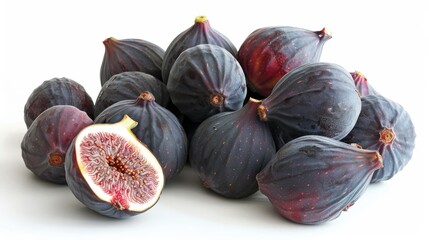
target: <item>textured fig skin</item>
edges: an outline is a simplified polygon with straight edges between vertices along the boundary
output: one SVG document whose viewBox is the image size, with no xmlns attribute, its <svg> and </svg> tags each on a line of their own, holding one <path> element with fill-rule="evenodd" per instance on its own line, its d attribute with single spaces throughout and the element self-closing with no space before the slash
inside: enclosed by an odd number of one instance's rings
<svg viewBox="0 0 429 240">
<path fill-rule="evenodd" d="M 243 105 L 247 92 L 244 74 L 237 60 L 226 50 L 218 46 L 206 44 L 201 44 L 184 51 L 177 59 L 171 70 L 167 87 L 172 103 L 179 109 L 181 113 L 194 122 L 201 122 L 205 119 L 217 113 L 227 111 L 232 111 L 240 109 Z"/>
<path fill-rule="evenodd" d="M 86 205 L 88 208 L 105 216 L 120 219 L 128 218 L 135 215 L 139 214 L 140 212 L 131 211 L 127 209 L 121 210 L 116 209 L 111 203 L 99 199 L 95 193 L 91 189 L 79 170 L 78 164 L 76 159 L 75 144 L 75 139 L 67 150 L 65 163 L 66 179 L 67 185 L 78 200 Z"/>
<path fill-rule="evenodd" d="M 97 117 L 103 110 L 117 102 L 124 100 L 135 100 L 143 91 L 150 91 L 154 96 L 158 104 L 159 104 L 165 107 L 169 104 L 170 98 L 166 86 L 162 82 L 151 75 L 142 72 L 133 71 L 129 72 L 124 72 L 115 75 L 104 84 L 100 91 L 95 103 L 95 117 Z"/>
<path fill-rule="evenodd" d="M 324 29 L 320 31 L 312 31 L 300 28 L 285 26 L 277 26 L 275 27 L 268 27 L 257 29 L 248 36 L 240 47 L 238 54 L 238 59 L 246 75 L 250 89 L 265 97 L 267 97 L 278 80 L 291 70 L 304 64 L 310 63 L 319 62 L 323 47 L 326 41 L 331 39 L 331 35 Z"/>
<path fill-rule="evenodd" d="M 21 143 L 22 157 L 27 168 L 31 170 L 36 175 L 42 179 L 55 183 L 62 184 L 66 184 L 64 165 L 65 155 L 69 146 L 74 138 L 81 129 L 93 123 L 92 119 L 84 112 L 73 106 L 67 105 L 58 105 L 50 108 L 41 113 L 34 121 L 28 129 Z"/>
<path fill-rule="evenodd" d="M 128 115 L 133 119 L 137 119 L 138 125 L 131 130 L 137 138 L 147 146 L 155 156 L 162 167 L 165 179 L 169 180 L 180 173 L 184 166 L 187 160 L 188 150 L 188 142 L 185 131 L 176 117 L 169 111 L 155 102 L 153 95 L 149 92 L 144 92 L 135 100 L 123 100 L 105 109 L 94 121 L 96 123 L 114 123 L 120 121 L 124 115 Z"/>
<path fill-rule="evenodd" d="M 161 70 L 163 58 L 165 53 L 163 49 L 155 44 L 141 39 L 124 39 L 120 40 L 110 37 L 103 41 L 105 48 L 105 52 L 100 71 L 101 87 L 113 76 L 119 73 L 130 71 L 140 71 L 151 75 L 158 79 L 162 79 L 162 74 Z"/>
<path fill-rule="evenodd" d="M 282 216 L 291 221 L 302 224 L 317 224 L 329 221 L 338 217 L 342 211 L 350 208 L 364 192 L 369 184 L 374 171 L 382 167 L 382 160 L 377 151 L 361 149 L 334 139 L 322 136 L 308 135 L 293 140 L 282 147 L 270 161 L 266 167 L 257 175 L 257 179 L 260 191 L 266 195 L 275 208 Z"/>
<path fill-rule="evenodd" d="M 383 181 L 390 179 L 405 167 L 412 157 L 413 151 L 415 147 L 415 142 L 416 134 L 414 126 L 410 116 L 402 106 L 395 102 L 380 95 L 369 95 L 362 98 L 362 109 L 356 124 L 351 131 L 342 141 L 349 143 L 356 143 L 366 149 L 377 150 L 382 155 L 383 159 L 384 167 L 376 171 L 373 176 L 371 182 L 373 183 Z M 386 136 L 386 133 L 393 133 L 395 136 Z"/>
<path fill-rule="evenodd" d="M 236 59 L 237 53 L 237 49 L 227 37 L 210 26 L 209 22 L 206 17 L 202 16 L 198 16 L 195 20 L 194 25 L 184 31 L 177 36 L 169 45 L 165 53 L 162 64 L 162 78 L 165 84 L 169 79 L 170 71 L 174 63 L 181 53 L 185 50 L 191 47 L 201 44 L 210 44 L 219 46 L 229 51 Z"/>
<path fill-rule="evenodd" d="M 82 85 L 73 80 L 64 77 L 62 78 L 54 78 L 44 81 L 43 83 L 33 90 L 26 103 L 24 109 L 24 118 L 27 128 L 29 128 L 31 124 L 38 115 L 50 107 L 57 105 L 71 105 L 76 107 L 81 110 L 85 111 L 92 120 L 94 117 L 94 104 L 92 99 Z"/>
<path fill-rule="evenodd" d="M 267 98 L 262 101 L 259 113 L 261 118 L 268 121 L 272 130 L 275 140 L 277 148 L 279 148 L 289 141 L 295 138 L 306 135 L 320 135 L 330 137 L 339 140 L 345 137 L 355 125 L 361 109 L 361 101 L 350 74 L 343 68 L 337 64 L 329 63 L 313 63 L 306 64 L 293 70 L 287 74 L 277 83 L 272 92 Z"/>
<path fill-rule="evenodd" d="M 202 183 L 205 187 L 210 189 L 218 194 L 228 198 L 243 198 L 249 196 L 258 190 L 256 179 L 256 174 L 260 172 L 275 153 L 275 145 L 270 132 L 268 125 L 258 119 L 256 111 L 260 102 L 251 100 L 241 109 L 234 112 L 226 112 L 217 114 L 207 119 L 200 124 L 195 133 L 191 141 L 189 159 L 191 167 L 197 172 Z"/>
<path fill-rule="evenodd" d="M 357 71 L 350 73 L 355 83 L 355 85 L 361 96 L 362 97 L 369 95 L 379 95 L 379 94 L 370 84 L 365 76 L 361 72 Z"/>
</svg>

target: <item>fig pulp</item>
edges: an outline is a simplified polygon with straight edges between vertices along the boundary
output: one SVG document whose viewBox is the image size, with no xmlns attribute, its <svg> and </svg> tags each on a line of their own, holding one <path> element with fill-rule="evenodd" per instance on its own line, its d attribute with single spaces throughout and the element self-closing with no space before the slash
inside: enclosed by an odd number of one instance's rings
<svg viewBox="0 0 429 240">
<path fill-rule="evenodd" d="M 85 127 L 92 124 L 93 122 L 86 113 L 73 106 L 67 105 L 57 105 L 47 109 L 38 116 L 29 127 L 21 143 L 22 157 L 27 168 L 40 178 L 52 182 L 62 184 L 66 184 L 64 165 L 65 155 L 70 144 L 79 131 Z"/>
<path fill-rule="evenodd" d="M 242 67 L 249 85 L 250 90 L 266 97 L 271 93 L 272 89 L 278 80 L 291 70 L 304 64 L 318 62 L 320 58 L 324 44 L 331 36 L 329 32 L 324 28 L 320 31 L 312 31 L 305 29 L 293 27 L 284 26 L 280 27 L 267 27 L 258 29 L 253 32 L 245 39 L 238 52 L 238 60 Z"/>
<path fill-rule="evenodd" d="M 206 16 L 199 16 L 195 18 L 194 25 L 184 31 L 177 36 L 169 45 L 165 53 L 162 64 L 162 78 L 165 84 L 169 81 L 169 77 L 171 69 L 174 63 L 181 53 L 185 50 L 191 47 L 201 44 L 209 44 L 219 46 L 225 49 L 229 52 L 236 58 L 237 51 L 235 47 L 229 39 L 225 36 L 213 28 L 211 26 Z"/>
<path fill-rule="evenodd" d="M 141 93 L 139 97 L 135 100 L 123 100 L 107 108 L 95 119 L 95 123 L 114 123 L 120 121 L 123 116 L 127 115 L 133 119 L 137 119 L 138 125 L 131 130 L 140 141 L 141 141 L 150 149 L 157 159 L 163 169 L 165 179 L 169 180 L 180 172 L 183 168 L 187 159 L 187 152 L 188 144 L 185 131 L 176 117 L 172 113 L 155 102 L 154 96 L 149 92 L 146 91 Z"/>
<path fill-rule="evenodd" d="M 380 95 L 369 95 L 362 98 L 362 109 L 355 126 L 351 131 L 342 141 L 349 143 L 356 143 L 366 149 L 370 149 L 379 151 L 383 158 L 384 167 L 376 171 L 373 176 L 371 182 L 374 183 L 390 179 L 405 167 L 412 157 L 413 152 L 415 145 L 416 132 L 410 116 L 402 106 L 395 102 Z"/>
<path fill-rule="evenodd" d="M 94 116 L 94 104 L 92 99 L 82 86 L 75 81 L 67 78 L 54 78 L 43 82 L 43 83 L 33 90 L 26 103 L 24 109 L 24 118 L 27 128 L 29 128 L 31 124 L 38 115 L 50 107 L 57 105 L 71 105 L 76 107 L 81 110 L 86 112 L 92 120 Z"/>
<path fill-rule="evenodd" d="M 162 75 L 161 70 L 164 53 L 163 49 L 155 44 L 141 39 L 123 39 L 119 40 L 111 37 L 104 40 L 103 43 L 105 47 L 105 52 L 102 63 L 100 73 L 101 87 L 114 75 L 122 72 L 133 71 L 140 71 L 151 75 L 158 79 L 162 79 Z"/>
<path fill-rule="evenodd" d="M 170 98 L 164 83 L 151 75 L 142 72 L 133 71 L 129 72 L 125 72 L 117 74 L 110 78 L 102 87 L 95 103 L 95 117 L 97 117 L 103 110 L 117 102 L 124 100 L 135 100 L 143 91 L 150 91 L 155 97 L 157 103 L 165 107 L 169 104 Z"/>
<path fill-rule="evenodd" d="M 343 210 L 350 208 L 366 190 L 374 171 L 382 167 L 382 159 L 376 150 L 366 150 L 324 136 L 308 135 L 290 141 L 279 150 L 264 169 L 257 175 L 257 179 L 260 191 L 266 196 L 280 214 L 287 219 L 297 223 L 306 224 L 318 224 L 337 218 Z"/>
<path fill-rule="evenodd" d="M 361 96 L 362 97 L 369 95 L 379 95 L 379 94 L 369 83 L 366 77 L 361 72 L 357 71 L 353 72 L 352 71 L 351 75 L 355 83 L 355 85 Z"/>
<path fill-rule="evenodd" d="M 94 124 L 83 129 L 74 139 L 67 152 L 65 166 L 67 183 L 76 198 L 89 208 L 103 215 L 114 218 L 126 218 L 144 212 L 156 204 L 163 188 L 164 180 L 162 169 L 157 160 L 147 147 L 136 138 L 130 129 L 136 126 L 137 122 L 125 115 L 121 121 L 113 124 Z"/>
<path fill-rule="evenodd" d="M 352 79 L 350 73 L 340 66 L 332 63 L 313 63 L 306 64 L 293 70 L 280 79 L 269 96 L 263 100 L 261 105 L 258 108 L 258 112 L 261 119 L 269 123 L 275 140 L 277 148 L 279 148 L 289 141 L 295 138 L 306 135 L 320 135 L 330 137 L 339 140 L 346 136 L 351 130 L 355 124 L 359 115 L 361 108 L 361 101 Z"/>
<path fill-rule="evenodd" d="M 267 124 L 259 120 L 257 116 L 257 111 L 260 101 L 250 99 L 248 103 L 240 110 L 233 112 L 226 112 L 217 114 L 207 119 L 200 124 L 195 133 L 191 142 L 189 159 L 191 167 L 197 172 L 201 181 L 204 186 L 225 197 L 232 198 L 241 198 L 249 196 L 258 190 L 256 179 L 256 174 L 259 173 L 275 153 L 275 145 L 269 128 Z"/>
<path fill-rule="evenodd" d="M 240 109 L 243 105 L 247 92 L 244 74 L 237 60 L 225 49 L 218 46 L 206 44 L 201 44 L 186 50 L 178 57 L 171 70 L 169 79 L 167 85 L 167 89 L 174 105 L 178 108 L 181 113 L 192 121 L 198 123 L 211 116 L 217 113 L 227 111 L 232 111 Z"/>
</svg>

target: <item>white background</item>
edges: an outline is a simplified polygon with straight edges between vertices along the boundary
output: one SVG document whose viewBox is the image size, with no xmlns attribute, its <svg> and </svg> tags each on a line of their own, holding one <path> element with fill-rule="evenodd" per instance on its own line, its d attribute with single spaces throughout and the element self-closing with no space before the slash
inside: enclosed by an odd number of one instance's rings
<svg viewBox="0 0 429 240">
<path fill-rule="evenodd" d="M 428 235 L 428 223 L 427 138 L 428 80 L 428 58 L 429 20 L 422 1 L 297 1 L 206 1 L 67 1 L 15 1 L 0 2 L 0 112 L 0 233 L 8 239 L 24 238 L 35 239 L 119 239 L 163 239 L 167 237 L 182 239 L 218 239 L 227 238 L 254 239 L 340 239 L 376 237 L 412 236 L 416 239 Z M 212 26 L 230 38 L 237 48 L 252 31 L 260 27 L 286 25 L 319 30 L 326 26 L 334 36 L 325 45 L 321 60 L 338 63 L 350 71 L 358 70 L 365 74 L 370 82 L 379 92 L 404 106 L 411 115 L 417 131 L 416 148 L 412 159 L 405 169 L 389 181 L 371 186 L 355 205 L 337 219 L 326 224 L 311 226 L 292 224 L 278 215 L 264 196 L 258 193 L 247 199 L 230 200 L 219 197 L 203 189 L 189 167 L 166 187 L 158 204 L 145 213 L 126 220 L 109 219 L 87 210 L 72 194 L 68 188 L 38 180 L 24 165 L 21 155 L 20 144 L 26 129 L 23 119 L 24 104 L 33 90 L 45 80 L 55 77 L 68 77 L 82 84 L 95 101 L 100 88 L 99 71 L 104 52 L 103 40 L 108 37 L 123 38 L 141 38 L 157 44 L 165 49 L 175 36 L 192 25 L 196 15 L 207 15 Z"/>
</svg>

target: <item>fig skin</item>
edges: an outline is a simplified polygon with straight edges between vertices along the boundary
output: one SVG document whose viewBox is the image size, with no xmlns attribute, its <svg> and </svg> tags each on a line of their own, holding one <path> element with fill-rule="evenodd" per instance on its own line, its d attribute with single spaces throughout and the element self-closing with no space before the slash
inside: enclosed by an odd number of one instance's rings
<svg viewBox="0 0 429 240">
<path fill-rule="evenodd" d="M 47 109 L 36 118 L 26 132 L 21 143 L 22 157 L 27 168 L 33 172 L 37 176 L 47 181 L 59 184 L 66 184 L 64 166 L 65 154 L 74 137 L 78 134 L 81 129 L 92 124 L 93 122 L 86 113 L 73 106 L 67 105 L 57 105 Z"/>
<path fill-rule="evenodd" d="M 162 76 L 163 82 L 167 84 L 172 66 L 181 53 L 187 49 L 195 46 L 201 44 L 209 44 L 219 46 L 225 49 L 229 52 L 236 58 L 237 54 L 237 49 L 229 39 L 221 33 L 213 28 L 211 26 L 206 16 L 197 16 L 195 19 L 193 26 L 192 26 L 181 33 L 170 43 L 165 53 L 162 64 Z"/>
<path fill-rule="evenodd" d="M 416 132 L 410 115 L 401 105 L 381 95 L 369 95 L 362 98 L 362 109 L 358 119 L 354 127 L 351 131 L 342 141 L 349 143 L 356 143 L 366 149 L 376 150 L 383 156 L 384 168 L 376 170 L 370 182 L 374 183 L 389 180 L 405 167 L 411 159 L 415 145 Z"/>
<path fill-rule="evenodd" d="M 180 54 L 173 66 L 171 70 L 169 80 L 167 84 L 167 89 L 170 95 L 171 100 L 181 113 L 192 121 L 198 123 L 215 114 L 221 112 L 239 110 L 243 105 L 247 91 L 244 74 L 237 60 L 225 49 L 218 46 L 206 44 L 201 44 L 194 47 L 189 48 Z"/>
<path fill-rule="evenodd" d="M 151 75 L 142 72 L 133 71 L 129 72 L 124 72 L 115 75 L 104 84 L 101 89 L 95 103 L 95 118 L 104 110 L 108 107 L 122 100 L 135 100 L 142 92 L 147 91 L 151 92 L 155 97 L 157 103 L 164 107 L 169 106 L 170 98 L 167 89 L 164 83 Z"/>
<path fill-rule="evenodd" d="M 153 207 L 158 201 L 164 185 L 164 177 L 162 171 L 157 161 L 155 166 L 153 161 L 151 165 L 157 169 L 158 178 L 158 196 L 155 196 L 156 198 L 150 200 L 150 204 L 143 209 L 138 211 L 127 208 L 119 208 L 113 201 L 113 196 L 109 195 L 110 199 L 108 200 L 103 199 L 97 195 L 88 182 L 80 169 L 76 152 L 76 144 L 80 144 L 77 141 L 81 134 L 110 132 L 117 133 L 122 132 L 117 136 L 121 137 L 125 137 L 135 148 L 137 143 L 138 144 L 145 149 L 145 153 L 146 161 L 156 158 L 151 153 L 132 133 L 130 129 L 136 126 L 137 123 L 126 115 L 120 122 L 113 124 L 94 124 L 83 129 L 74 139 L 67 151 L 65 164 L 66 182 L 75 197 L 88 208 L 102 215 L 113 218 L 120 219 L 125 219 L 142 213 Z M 127 151 L 125 147 L 120 147 L 115 151 Z M 92 128 L 93 127 L 99 130 L 91 132 L 88 128 Z M 126 128 L 124 129 L 118 130 L 117 124 L 122 126 L 120 128 Z M 108 166 L 106 159 L 101 159 L 101 161 L 105 161 L 106 166 Z M 92 145 L 98 143 L 86 143 Z M 112 189 L 115 190 L 120 192 L 120 189 Z M 109 169 L 113 172 L 117 170 Z M 126 131 L 126 137 L 125 135 L 123 131 Z M 101 174 L 105 174 L 107 173 L 99 172 Z M 84 172 L 88 172 L 86 168 Z"/>
<path fill-rule="evenodd" d="M 370 84 L 367 79 L 365 75 L 359 71 L 355 71 L 350 73 L 355 83 L 355 85 L 360 94 L 361 98 L 362 97 L 369 95 L 380 95 Z"/>
<path fill-rule="evenodd" d="M 314 63 L 306 64 L 293 70 L 280 79 L 269 96 L 263 100 L 261 106 L 259 106 L 258 113 L 261 119 L 268 122 L 271 129 L 278 149 L 288 142 L 298 137 L 306 135 L 320 135 L 330 137 L 339 140 L 345 137 L 355 125 L 361 109 L 361 100 L 350 74 L 342 67 L 333 63 L 320 63 Z"/>
<path fill-rule="evenodd" d="M 103 43 L 105 47 L 105 52 L 100 71 L 101 87 L 113 76 L 119 73 L 131 71 L 137 71 L 146 73 L 151 75 L 158 79 L 162 79 L 162 74 L 161 70 L 163 58 L 165 53 L 163 49 L 155 44 L 145 40 L 139 39 L 123 39 L 119 40 L 111 37 L 104 40 Z"/>
<path fill-rule="evenodd" d="M 367 188 L 375 170 L 382 168 L 382 159 L 376 150 L 366 150 L 328 137 L 313 135 L 308 135 L 290 141 L 279 150 L 264 169 L 257 175 L 257 179 L 260 191 L 266 196 L 275 208 L 282 216 L 291 221 L 302 224 L 320 224 L 334 219 L 340 216 L 341 212 L 347 210 L 357 201 Z"/>
<path fill-rule="evenodd" d="M 324 45 L 327 40 L 331 39 L 331 34 L 324 28 L 319 31 L 311 31 L 306 29 L 286 26 L 277 26 L 273 27 L 265 27 L 256 30 L 249 35 L 242 44 L 238 52 L 238 59 L 245 73 L 250 90 L 259 94 L 264 97 L 268 96 L 279 79 L 293 69 L 302 65 L 309 63 L 319 62 Z"/>
<path fill-rule="evenodd" d="M 187 160 L 188 152 L 188 142 L 185 131 L 179 121 L 170 111 L 156 103 L 153 95 L 149 92 L 145 91 L 135 100 L 123 100 L 105 109 L 94 121 L 96 123 L 114 123 L 119 121 L 126 115 L 137 120 L 138 125 L 131 130 L 140 141 L 144 143 L 152 152 L 155 156 L 163 169 L 164 176 L 167 182 L 181 172 L 184 167 Z"/>
<path fill-rule="evenodd" d="M 33 90 L 24 107 L 24 121 L 28 129 L 37 116 L 50 107 L 57 105 L 69 105 L 74 106 L 81 110 L 86 112 L 88 116 L 92 119 L 94 118 L 94 104 L 92 99 L 82 85 L 71 79 L 62 77 L 63 78 L 54 78 L 44 81 L 43 83 Z"/>
<path fill-rule="evenodd" d="M 275 145 L 269 128 L 267 123 L 261 122 L 257 116 L 257 111 L 260 101 L 250 99 L 248 103 L 241 109 L 234 112 L 225 112 L 217 114 L 203 121 L 198 127 L 191 141 L 189 159 L 190 165 L 198 175 L 204 187 L 209 189 L 224 197 L 231 198 L 244 198 L 250 196 L 258 190 L 258 186 L 256 180 L 256 174 L 261 171 L 275 153 Z"/>
</svg>

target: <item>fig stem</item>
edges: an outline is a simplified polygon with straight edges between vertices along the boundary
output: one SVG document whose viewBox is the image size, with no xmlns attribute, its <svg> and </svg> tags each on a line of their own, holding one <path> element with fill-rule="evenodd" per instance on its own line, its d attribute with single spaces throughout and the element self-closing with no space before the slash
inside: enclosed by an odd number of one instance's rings
<svg viewBox="0 0 429 240">
<path fill-rule="evenodd" d="M 267 112 L 268 112 L 265 106 L 263 105 L 259 105 L 261 106 L 258 106 L 257 112 L 260 120 L 264 122 L 267 121 Z"/>
<path fill-rule="evenodd" d="M 122 120 L 115 124 L 118 124 L 123 127 L 128 128 L 126 129 L 131 130 L 133 128 L 137 126 L 138 122 L 135 121 L 130 117 L 126 114 L 125 114 Z"/>
<path fill-rule="evenodd" d="M 148 91 L 146 91 L 142 92 L 139 96 L 139 98 L 140 98 L 146 101 L 151 101 L 155 100 L 155 98 L 152 93 Z"/>
<path fill-rule="evenodd" d="M 207 17 L 203 15 L 199 16 L 198 15 L 195 19 L 195 23 L 202 23 L 206 21 L 207 21 Z"/>
</svg>

